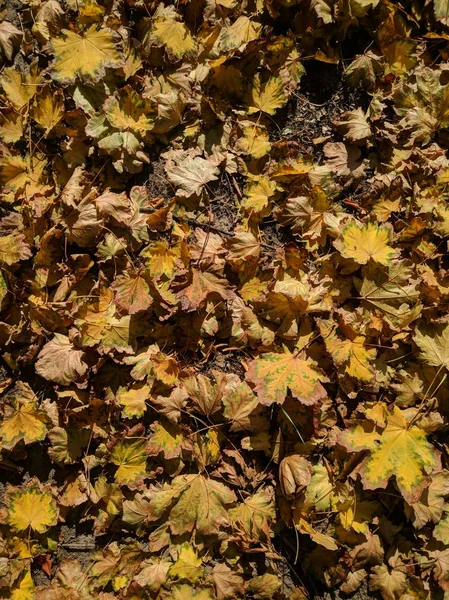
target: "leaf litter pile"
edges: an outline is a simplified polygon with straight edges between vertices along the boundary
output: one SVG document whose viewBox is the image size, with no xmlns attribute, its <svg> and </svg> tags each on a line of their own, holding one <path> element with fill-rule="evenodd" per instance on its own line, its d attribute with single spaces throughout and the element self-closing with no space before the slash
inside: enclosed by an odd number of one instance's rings
<svg viewBox="0 0 449 600">
<path fill-rule="evenodd" d="M 314 597 L 442 600 L 449 597 L 449 315 L 449 43 L 449 1 L 441 0 L 390 2 L 386 0 L 186 0 L 176 3 L 139 0 L 27 0 L 5 4 L 0 15 L 0 181 L 1 418 L 0 595 L 14 600 L 215 599 L 305 600 Z"/>
</svg>

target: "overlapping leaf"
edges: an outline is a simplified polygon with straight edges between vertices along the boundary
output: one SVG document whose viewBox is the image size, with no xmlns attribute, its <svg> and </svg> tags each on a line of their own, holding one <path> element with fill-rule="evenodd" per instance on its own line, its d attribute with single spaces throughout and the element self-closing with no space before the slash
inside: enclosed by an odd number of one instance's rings
<svg viewBox="0 0 449 600">
<path fill-rule="evenodd" d="M 9 4 L 0 25 L 0 53 L 5 62 L 0 77 L 0 347 L 0 462 L 7 484 L 0 513 L 0 596 L 7 598 L 108 598 L 305 600 L 317 594 L 360 598 L 374 592 L 386 600 L 441 598 L 448 589 L 448 331 L 449 278 L 446 252 L 449 228 L 447 0 L 396 3 L 380 0 L 239 3 L 234 1 L 164 3 L 49 0 Z"/>
</svg>

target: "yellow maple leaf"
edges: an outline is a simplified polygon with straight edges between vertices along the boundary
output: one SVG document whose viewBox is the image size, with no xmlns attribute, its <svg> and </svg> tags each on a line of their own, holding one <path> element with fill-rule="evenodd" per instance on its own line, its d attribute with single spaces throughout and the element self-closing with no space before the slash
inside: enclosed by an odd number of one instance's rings
<svg viewBox="0 0 449 600">
<path fill-rule="evenodd" d="M 237 152 L 249 155 L 256 159 L 265 156 L 271 150 L 271 145 L 267 129 L 263 126 L 249 121 L 245 121 L 241 123 L 243 133 L 238 139 L 236 147 Z"/>
<path fill-rule="evenodd" d="M 153 358 L 153 363 L 152 368 L 154 376 L 160 381 L 168 386 L 173 386 L 178 381 L 179 367 L 176 359 L 161 352 L 158 352 Z"/>
<path fill-rule="evenodd" d="M 15 143 L 22 137 L 24 129 L 24 121 L 22 115 L 12 110 L 10 111 L 6 111 L 0 118 L 0 139 L 7 143 Z"/>
<path fill-rule="evenodd" d="M 30 70 L 26 75 L 22 75 L 16 67 L 9 67 L 4 70 L 0 79 L 0 83 L 7 99 L 15 109 L 20 110 L 29 104 L 39 89 L 38 87 L 41 80 L 41 75 L 38 71 L 37 64 L 33 63 Z"/>
<path fill-rule="evenodd" d="M 199 470 L 202 471 L 208 465 L 216 464 L 221 459 L 221 452 L 220 443 L 222 440 L 222 433 L 214 429 L 210 429 L 205 433 L 195 435 L 193 449 Z M 190 449 L 188 445 L 186 449 Z"/>
<path fill-rule="evenodd" d="M 125 49 L 125 61 L 123 69 L 125 76 L 125 82 L 136 73 L 141 68 L 143 63 L 142 58 L 137 48 L 133 46 L 126 44 Z"/>
<path fill-rule="evenodd" d="M 46 531 L 57 522 L 57 508 L 51 493 L 39 490 L 37 487 L 32 486 L 27 489 L 23 490 L 19 488 L 10 488 L 7 493 L 8 497 L 7 524 L 17 531 L 25 531 L 30 529 L 38 533 L 42 533 Z"/>
<path fill-rule="evenodd" d="M 251 413 L 255 410 L 259 403 L 257 398 L 253 392 L 247 384 L 243 382 L 234 389 L 231 394 L 224 395 L 222 400 L 224 407 L 223 412 L 226 418 L 231 421 L 231 431 L 241 431 L 250 428 L 251 422 Z"/>
<path fill-rule="evenodd" d="M 182 451 L 183 446 L 186 440 L 181 427 L 168 422 L 159 422 L 161 423 L 156 423 L 151 426 L 152 432 L 148 439 L 147 448 L 147 453 L 151 456 L 156 456 L 162 453 L 165 458 L 168 459 L 179 457 Z"/>
<path fill-rule="evenodd" d="M 135 380 L 141 380 L 148 376 L 157 379 L 168 386 L 173 386 L 178 380 L 179 369 L 177 361 L 173 358 L 159 351 L 157 344 L 152 345 L 143 349 L 134 356 L 127 357 L 123 360 L 127 364 L 134 365 L 131 375 Z"/>
<path fill-rule="evenodd" d="M 259 38 L 262 31 L 262 25 L 246 16 L 241 15 L 232 25 L 223 31 L 220 42 L 220 46 L 224 51 L 235 49 L 244 49 L 241 47 Z"/>
<path fill-rule="evenodd" d="M 32 111 L 32 118 L 38 123 L 41 128 L 45 130 L 46 137 L 50 132 L 60 121 L 64 115 L 64 99 L 61 91 L 56 92 L 56 93 L 47 88 L 43 93 L 38 96 Z"/>
<path fill-rule="evenodd" d="M 0 427 L 0 433 L 2 446 L 6 449 L 12 449 L 21 439 L 26 445 L 41 440 L 45 438 L 49 417 L 44 411 L 39 409 L 37 398 L 31 388 L 26 383 L 18 381 L 11 393 L 10 392 L 4 400 L 4 415 Z"/>
<path fill-rule="evenodd" d="M 171 600 L 215 600 L 215 596 L 210 588 L 197 588 L 195 589 L 191 586 L 187 584 L 173 586 L 170 591 Z"/>
<path fill-rule="evenodd" d="M 219 527 L 229 524 L 229 516 L 226 507 L 236 501 L 236 495 L 222 483 L 200 474 L 188 474 L 176 477 L 172 483 L 172 488 L 179 495 L 179 499 L 170 513 L 170 528 L 173 534 L 178 535 L 195 530 L 200 534 L 209 535 L 218 534 Z"/>
<path fill-rule="evenodd" d="M 314 510 L 321 512 L 325 512 L 336 509 L 339 499 L 328 471 L 323 464 L 318 463 L 313 468 L 313 474 L 311 480 L 306 489 L 304 503 L 302 507 L 302 511 L 307 512 Z"/>
<path fill-rule="evenodd" d="M 434 325 L 432 328 L 421 325 L 416 331 L 414 339 L 420 350 L 420 359 L 427 365 L 437 367 L 445 367 L 449 370 L 449 324 L 444 325 Z"/>
<path fill-rule="evenodd" d="M 7 283 L 4 276 L 0 272 L 0 306 L 8 292 L 8 288 Z M 4 385 L 3 383 L 3 387 L 1 384 L 0 386 L 0 390 L 1 392 Z"/>
<path fill-rule="evenodd" d="M 117 398 L 121 406 L 123 407 L 122 412 L 123 417 L 126 418 L 141 417 L 145 413 L 146 407 L 146 401 L 149 399 L 151 391 L 151 387 L 142 383 L 136 383 L 129 389 L 123 389 L 118 391 Z"/>
<path fill-rule="evenodd" d="M 261 175 L 251 181 L 244 191 L 245 195 L 242 201 L 242 206 L 248 213 L 260 213 L 261 215 L 265 215 L 269 206 L 271 198 L 275 195 L 277 186 L 275 182 L 271 181 L 269 177 Z"/>
<path fill-rule="evenodd" d="M 398 256 L 398 252 L 388 244 L 392 242 L 392 229 L 388 226 L 379 226 L 369 222 L 363 225 L 355 221 L 352 221 L 345 226 L 340 239 L 333 243 L 343 257 L 351 259 L 362 265 L 366 264 L 371 260 L 384 265 L 389 265 L 392 260 Z"/>
<path fill-rule="evenodd" d="M 299 358 L 287 350 L 282 353 L 265 353 L 250 362 L 246 377 L 249 383 L 253 385 L 261 404 L 268 405 L 275 403 L 283 404 L 289 391 L 297 399 L 304 404 L 313 405 L 320 399 L 326 396 L 326 392 L 320 382 L 328 380 L 322 371 L 316 367 L 311 361 Z"/>
<path fill-rule="evenodd" d="M 79 312 L 79 317 L 76 322 L 80 330 L 82 337 L 82 344 L 88 346 L 99 345 L 99 350 L 104 353 L 107 353 L 114 349 L 119 352 L 123 352 L 129 354 L 133 352 L 137 324 L 132 319 L 131 315 L 120 317 L 115 316 L 116 310 L 112 301 L 113 297 L 113 290 L 106 289 L 101 291 L 101 296 L 94 301 L 83 306 Z"/>
<path fill-rule="evenodd" d="M 119 576 L 115 576 L 112 582 L 112 586 L 115 592 L 119 592 L 122 589 L 126 587 L 129 581 L 129 577 L 126 575 L 117 575 Z"/>
<path fill-rule="evenodd" d="M 359 424 L 343 433 L 341 439 L 343 444 L 349 451 L 358 452 L 365 450 L 370 450 L 370 454 L 363 462 L 360 470 L 362 477 L 363 486 L 367 489 L 386 488 L 390 477 L 395 476 L 397 485 L 401 493 L 408 502 L 412 502 L 418 498 L 427 479 L 427 475 L 438 468 L 439 460 L 436 450 L 426 439 L 426 432 L 418 426 L 407 422 L 404 414 L 398 407 L 394 407 L 393 412 L 388 416 L 386 428 L 380 433 L 368 425 Z"/>
<path fill-rule="evenodd" d="M 404 568 L 401 570 L 395 568 L 391 569 L 385 564 L 373 566 L 370 578 L 370 590 L 380 590 L 383 600 L 396 600 L 404 597 L 403 594 L 407 586 L 407 575 Z"/>
<path fill-rule="evenodd" d="M 155 277 L 162 276 L 170 277 L 174 274 L 177 262 L 181 257 L 181 247 L 179 244 L 175 245 L 170 245 L 164 241 L 158 241 L 153 244 L 144 250 L 141 255 L 143 258 L 147 259 L 146 270 L 150 276 Z"/>
<path fill-rule="evenodd" d="M 137 134 L 143 134 L 152 129 L 157 110 L 154 101 L 142 97 L 142 95 L 136 93 L 129 85 L 118 91 L 118 95 L 109 97 L 104 104 L 103 109 L 111 126 L 120 130 L 125 130 L 132 131 Z"/>
<path fill-rule="evenodd" d="M 229 510 L 229 516 L 231 524 L 235 530 L 239 532 L 253 540 L 264 541 L 271 537 L 270 525 L 275 516 L 275 508 L 272 491 L 266 488 L 259 490 L 255 495 L 244 498 L 242 502 Z"/>
<path fill-rule="evenodd" d="M 109 461 L 119 467 L 115 474 L 115 481 L 121 485 L 133 483 L 146 473 L 146 461 L 147 457 L 145 439 L 129 439 L 125 438 L 117 443 L 112 449 Z"/>
<path fill-rule="evenodd" d="M 0 156 L 0 182 L 5 184 L 5 191 L 10 191 L 17 193 L 26 189 L 26 196 L 29 198 L 36 193 L 44 194 L 50 189 L 46 186 L 42 185 L 45 175 L 45 170 L 47 165 L 47 161 L 45 157 L 37 152 L 31 155 L 28 154 L 24 156 L 10 151 L 6 146 L 2 145 Z"/>
<path fill-rule="evenodd" d="M 327 351 L 331 354 L 335 364 L 339 367 L 344 365 L 344 371 L 349 375 L 361 381 L 372 381 L 374 374 L 373 363 L 377 356 L 377 352 L 375 348 L 366 348 L 366 337 L 362 335 L 356 336 L 352 339 L 345 339 L 333 332 L 328 332 L 324 337 L 325 344 Z"/>
<path fill-rule="evenodd" d="M 21 578 L 17 585 L 12 589 L 10 597 L 11 600 L 35 600 L 35 587 L 33 579 L 30 571 L 26 571 L 25 575 Z"/>
<path fill-rule="evenodd" d="M 87 80 L 96 82 L 104 76 L 106 67 L 121 67 L 121 58 L 116 48 L 112 34 L 106 27 L 99 30 L 93 24 L 83 35 L 67 30 L 62 30 L 63 37 L 51 40 L 51 48 L 54 55 L 53 67 L 54 78 L 63 83 L 73 83 L 77 77 Z"/>
<path fill-rule="evenodd" d="M 385 70 L 386 74 L 391 73 L 395 75 L 401 76 L 412 70 L 416 64 L 419 55 L 419 51 L 417 47 L 417 41 L 414 40 L 410 39 L 399 39 L 387 44 L 381 44 L 382 52 L 387 62 Z"/>
<path fill-rule="evenodd" d="M 93 22 L 100 22 L 105 12 L 105 8 L 96 2 L 96 0 L 82 0 L 79 5 L 79 21 L 84 24 L 87 23 L 91 24 Z"/>
<path fill-rule="evenodd" d="M 151 41 L 154 41 L 156 44 L 165 46 L 174 57 L 178 58 L 191 53 L 195 50 L 195 41 L 186 25 L 180 21 L 180 17 L 173 7 L 158 7 L 155 14 L 155 18 L 151 32 Z"/>
<path fill-rule="evenodd" d="M 194 548 L 189 543 L 185 543 L 180 547 L 177 561 L 170 567 L 169 573 L 173 578 L 185 579 L 193 583 L 203 576 L 205 570 L 201 567 L 202 559 L 197 554 Z"/>
<path fill-rule="evenodd" d="M 379 508 L 375 502 L 363 501 L 355 497 L 353 502 L 343 504 L 343 511 L 341 508 L 338 515 L 339 521 L 346 530 L 352 529 L 357 532 L 366 534 L 369 533 L 369 525 L 372 521 L 374 515 Z"/>
<path fill-rule="evenodd" d="M 295 526 L 302 534 L 309 535 L 312 540 L 317 544 L 325 548 L 330 551 L 338 551 L 338 545 L 334 538 L 315 529 L 312 526 L 306 519 L 299 516 L 301 514 L 300 511 L 295 511 Z"/>
<path fill-rule="evenodd" d="M 254 79 L 252 88 L 250 94 L 248 114 L 262 112 L 270 115 L 274 115 L 277 109 L 281 108 L 287 101 L 287 97 L 285 93 L 285 87 L 281 78 L 277 77 L 270 77 L 266 82 L 262 83 L 259 76 L 257 74 Z"/>
</svg>

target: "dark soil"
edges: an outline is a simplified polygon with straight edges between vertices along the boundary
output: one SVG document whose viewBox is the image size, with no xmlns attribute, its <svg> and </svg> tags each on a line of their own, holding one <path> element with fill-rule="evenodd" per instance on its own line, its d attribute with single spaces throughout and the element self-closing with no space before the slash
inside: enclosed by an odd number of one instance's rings
<svg viewBox="0 0 449 600">
<path fill-rule="evenodd" d="M 0 2 L 0 14 L 1 18 L 11 23 L 20 28 L 20 20 L 18 17 L 18 11 L 23 8 L 22 2 L 19 0 L 4 0 Z"/>
<path fill-rule="evenodd" d="M 141 180 L 143 176 L 143 181 L 139 181 L 138 185 L 146 184 L 145 185 L 151 197 L 154 198 L 171 199 L 175 194 L 176 190 L 167 179 L 164 168 L 164 162 L 159 157 L 159 159 L 152 161 L 149 166 L 149 171 L 144 169 L 143 173 L 138 176 Z"/>
<path fill-rule="evenodd" d="M 261 221 L 259 226 L 262 236 L 261 241 L 268 246 L 272 247 L 273 250 L 280 247 L 285 244 L 290 243 L 297 245 L 294 237 L 293 237 L 288 229 L 283 227 L 276 221 L 270 217 Z"/>
<path fill-rule="evenodd" d="M 273 141 L 295 141 L 299 143 L 303 150 L 315 157 L 319 158 L 319 146 L 313 141 L 326 136 L 331 140 L 336 139 L 333 121 L 338 120 L 342 113 L 361 107 L 366 110 L 369 102 L 369 97 L 363 89 L 354 89 L 346 83 L 341 66 L 313 60 L 305 63 L 306 74 L 302 77 L 299 86 L 287 106 L 279 116 L 271 134 Z"/>
<path fill-rule="evenodd" d="M 227 354 L 219 351 L 216 351 L 203 367 L 200 372 L 208 373 L 212 370 L 218 370 L 222 372 L 236 374 L 242 379 L 244 378 L 245 372 L 240 359 L 239 355 L 235 352 L 231 354 Z"/>
<path fill-rule="evenodd" d="M 237 191 L 232 182 L 229 175 L 225 173 L 220 180 L 210 199 L 210 207 L 213 217 L 213 225 L 219 229 L 227 233 L 232 233 L 238 220 L 238 212 L 236 202 Z M 235 186 L 239 186 L 236 181 Z"/>
<path fill-rule="evenodd" d="M 366 582 L 353 594 L 349 595 L 337 592 L 338 590 L 334 592 L 325 592 L 323 596 L 318 596 L 313 600 L 381 600 L 381 596 L 376 593 L 370 592 L 368 588 L 368 584 Z"/>
</svg>

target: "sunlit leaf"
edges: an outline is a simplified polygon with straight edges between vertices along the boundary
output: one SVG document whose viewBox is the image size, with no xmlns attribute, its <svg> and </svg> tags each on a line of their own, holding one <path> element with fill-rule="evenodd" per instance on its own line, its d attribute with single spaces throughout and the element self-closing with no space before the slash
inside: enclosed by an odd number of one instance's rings
<svg viewBox="0 0 449 600">
<path fill-rule="evenodd" d="M 195 42 L 186 25 L 180 20 L 178 15 L 175 10 L 171 7 L 166 8 L 161 6 L 156 12 L 151 34 L 155 41 L 159 44 L 165 46 L 174 57 L 179 58 L 186 54 L 192 53 L 195 48 Z"/>
<path fill-rule="evenodd" d="M 283 82 L 280 78 L 272 77 L 267 81 L 262 83 L 260 78 L 256 77 L 252 87 L 248 113 L 262 112 L 271 115 L 275 114 L 276 110 L 280 108 L 285 104 L 287 99 L 285 94 Z"/>
<path fill-rule="evenodd" d="M 1 446 L 7 449 L 12 449 L 21 439 L 26 444 L 30 444 L 44 439 L 50 420 L 46 412 L 40 409 L 37 398 L 31 388 L 25 383 L 19 381 L 11 392 L 3 399 L 4 405 L 4 409 L 2 421 L 0 426 Z"/>
<path fill-rule="evenodd" d="M 29 104 L 37 92 L 41 79 L 41 75 L 37 69 L 37 65 L 34 62 L 29 73 L 23 76 L 18 70 L 13 67 L 9 67 L 3 70 L 0 80 L 1 86 L 7 99 L 15 109 L 20 110 Z"/>
<path fill-rule="evenodd" d="M 141 439 L 124 439 L 116 444 L 113 448 L 110 457 L 111 463 L 119 467 L 115 474 L 115 481 L 121 485 L 124 485 L 136 482 L 142 476 L 146 474 L 146 463 L 147 455 L 145 447 L 145 440 Z"/>
<path fill-rule="evenodd" d="M 352 259 L 359 264 L 365 264 L 372 260 L 384 265 L 388 265 L 392 260 L 398 256 L 398 252 L 390 244 L 392 240 L 392 230 L 387 226 L 383 226 L 379 227 L 371 223 L 360 225 L 355 221 L 351 221 L 343 230 L 340 239 L 335 242 L 336 247 L 344 257 Z"/>
<path fill-rule="evenodd" d="M 166 167 L 167 175 L 170 182 L 177 187 L 177 194 L 188 197 L 194 194 L 200 194 L 206 184 L 217 179 L 218 172 L 218 168 L 203 158 L 187 156 L 175 165 Z"/>
<path fill-rule="evenodd" d="M 400 491 L 406 499 L 416 499 L 426 482 L 426 476 L 438 468 L 439 461 L 437 451 L 427 440 L 425 431 L 416 425 L 408 422 L 400 409 L 396 407 L 388 418 L 385 430 L 381 434 L 374 430 L 366 430 L 363 425 L 358 425 L 344 433 L 342 438 L 347 449 L 353 452 L 359 452 L 363 450 L 370 450 L 369 456 L 364 460 L 361 471 L 363 485 L 367 489 L 385 488 L 390 478 L 394 476 Z"/>
<path fill-rule="evenodd" d="M 274 403 L 282 404 L 285 400 L 289 391 L 301 402 L 307 405 L 315 404 L 319 400 L 326 396 L 326 391 L 319 381 L 326 381 L 326 377 L 315 366 L 312 362 L 300 358 L 289 352 L 282 353 L 265 353 L 250 363 L 246 377 L 251 385 L 252 383 L 261 403 L 267 405 Z"/>
<path fill-rule="evenodd" d="M 97 81 L 104 76 L 106 67 L 118 67 L 122 62 L 112 35 L 107 29 L 98 29 L 93 24 L 83 35 L 67 30 L 62 31 L 63 37 L 55 38 L 51 41 L 51 48 L 54 55 L 54 61 L 52 66 L 55 79 L 64 83 L 73 83 L 77 77 L 90 81 Z"/>
<path fill-rule="evenodd" d="M 218 533 L 219 528 L 228 524 L 229 519 L 226 507 L 233 504 L 236 500 L 235 493 L 222 483 L 199 474 L 177 476 L 173 481 L 173 488 L 180 494 L 179 499 L 170 513 L 170 530 L 177 535 L 195 530 L 204 535 L 212 535 Z"/>
<path fill-rule="evenodd" d="M 84 359 L 85 355 L 83 351 L 75 348 L 67 337 L 61 334 L 56 333 L 53 339 L 44 346 L 39 355 L 35 367 L 38 374 L 49 381 L 53 381 L 62 385 L 68 385 L 72 382 L 77 381 L 83 378 L 87 371 L 88 366 Z"/>
<path fill-rule="evenodd" d="M 64 101 L 61 93 L 57 94 L 52 93 L 48 88 L 47 90 L 38 96 L 37 100 L 32 112 L 33 118 L 45 132 L 47 136 L 60 121 L 64 114 Z"/>
<path fill-rule="evenodd" d="M 188 544 L 183 544 L 179 549 L 178 559 L 170 568 L 169 573 L 171 577 L 186 580 L 193 583 L 203 576 L 204 571 L 201 567 L 202 561 L 193 548 Z"/>
<path fill-rule="evenodd" d="M 9 526 L 18 531 L 23 531 L 32 530 L 37 533 L 42 533 L 57 523 L 57 512 L 56 505 L 51 494 L 46 491 L 41 491 L 36 487 L 29 487 L 28 489 L 10 488 L 8 491 L 8 501 L 9 499 L 7 522 Z"/>
</svg>

